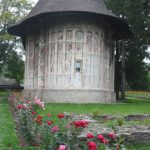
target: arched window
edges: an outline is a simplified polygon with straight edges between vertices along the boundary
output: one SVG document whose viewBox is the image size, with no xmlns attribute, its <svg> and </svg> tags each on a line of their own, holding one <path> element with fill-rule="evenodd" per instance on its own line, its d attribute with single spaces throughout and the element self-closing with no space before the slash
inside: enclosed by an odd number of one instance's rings
<svg viewBox="0 0 150 150">
<path fill-rule="evenodd" d="M 84 36 L 83 38 L 83 32 L 79 31 L 77 31 L 75 36 L 76 44 L 76 51 L 78 52 L 82 52 L 83 48 L 83 40 Z"/>
<path fill-rule="evenodd" d="M 79 42 L 83 42 L 83 33 L 81 31 L 77 31 L 76 34 L 76 41 Z"/>
<path fill-rule="evenodd" d="M 92 48 L 92 32 L 88 31 L 90 32 L 87 32 L 86 42 L 87 44 L 86 43 L 87 49 L 86 47 L 87 52 L 90 52 Z"/>
<path fill-rule="evenodd" d="M 86 42 L 89 44 L 93 43 L 92 42 L 92 33 L 90 32 L 87 33 Z"/>
<path fill-rule="evenodd" d="M 58 38 L 59 42 L 61 40 L 63 40 L 63 33 L 60 29 L 60 31 L 58 31 Z"/>
<path fill-rule="evenodd" d="M 71 52 L 72 50 L 72 46 L 73 32 L 70 30 L 69 29 L 66 33 L 66 42 L 67 40 L 66 45 L 66 50 L 67 52 Z"/>
<path fill-rule="evenodd" d="M 66 33 L 66 40 L 72 40 L 73 35 L 71 30 L 68 30 Z"/>
</svg>

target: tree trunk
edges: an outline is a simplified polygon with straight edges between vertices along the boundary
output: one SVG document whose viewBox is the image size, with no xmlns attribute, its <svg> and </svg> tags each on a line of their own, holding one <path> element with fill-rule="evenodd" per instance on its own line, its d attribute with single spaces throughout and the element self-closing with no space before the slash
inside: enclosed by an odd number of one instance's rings
<svg viewBox="0 0 150 150">
<path fill-rule="evenodd" d="M 122 39 L 122 49 L 121 53 L 122 57 L 121 70 L 122 81 L 121 86 L 121 98 L 124 102 L 125 100 L 125 43 Z"/>
<path fill-rule="evenodd" d="M 116 41 L 116 49 L 115 62 L 115 89 L 116 95 L 116 99 L 119 100 L 119 86 L 120 88 L 119 79 L 120 81 L 119 76 L 119 43 L 120 42 Z"/>
</svg>

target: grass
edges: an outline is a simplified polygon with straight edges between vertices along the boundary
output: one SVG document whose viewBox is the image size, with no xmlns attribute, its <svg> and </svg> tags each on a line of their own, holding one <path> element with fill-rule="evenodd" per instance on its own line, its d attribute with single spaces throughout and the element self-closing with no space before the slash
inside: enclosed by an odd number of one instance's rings
<svg viewBox="0 0 150 150">
<path fill-rule="evenodd" d="M 16 134 L 15 127 L 12 116 L 10 111 L 9 106 L 6 101 L 0 101 L 0 150 L 10 150 L 11 147 L 12 149 L 13 150 L 37 150 L 37 147 L 36 149 L 32 147 L 24 148 L 24 149 L 19 146 L 19 142 L 18 138 Z"/>
<path fill-rule="evenodd" d="M 132 98 L 134 97 L 130 98 L 129 98 L 126 103 L 106 104 L 55 104 L 46 104 L 46 109 L 43 113 L 43 115 L 47 115 L 45 114 L 50 113 L 53 115 L 54 120 L 58 121 L 57 120 L 57 114 L 63 112 L 67 112 L 86 113 L 91 113 L 96 112 L 102 114 L 123 114 L 121 115 L 130 114 L 150 114 L 150 101 L 143 99 Z M 7 101 L 0 101 L 0 126 L 1 124 L 0 131 L 0 150 L 10 150 L 10 147 L 12 147 L 12 150 L 38 150 L 38 148 L 29 147 L 22 149 L 19 145 L 18 139 L 15 131 L 13 119 L 11 115 Z M 142 150 L 146 150 L 150 149 L 150 144 L 138 144 L 138 147 L 135 143 L 130 150 L 137 150 L 135 149 Z M 0 95 L 1 97 L 1 93 Z"/>
<path fill-rule="evenodd" d="M 129 145 L 127 150 L 150 150 L 150 144 L 146 143 L 137 143 L 139 144 L 136 143 L 132 145 Z"/>
<path fill-rule="evenodd" d="M 16 143 L 14 144 L 18 144 L 18 140 L 16 135 L 15 133 L 14 124 L 8 104 L 4 102 L 1 102 L 0 105 L 0 126 L 1 124 L 0 133 L 0 147 L 6 149 L 5 147 L 9 147 L 13 144 Z"/>
<path fill-rule="evenodd" d="M 138 100 L 134 99 L 128 99 L 127 103 L 123 103 L 109 104 L 57 104 L 55 103 L 51 104 L 47 104 L 46 107 L 45 113 L 47 113 L 49 112 L 56 115 L 57 114 L 61 112 L 69 112 L 86 113 L 90 113 L 97 112 L 101 114 L 146 114 L 150 114 L 150 101 L 143 100 L 143 101 Z"/>
<path fill-rule="evenodd" d="M 128 91 L 127 90 L 126 95 L 128 98 L 132 98 L 141 99 L 150 100 L 150 91 Z"/>
</svg>

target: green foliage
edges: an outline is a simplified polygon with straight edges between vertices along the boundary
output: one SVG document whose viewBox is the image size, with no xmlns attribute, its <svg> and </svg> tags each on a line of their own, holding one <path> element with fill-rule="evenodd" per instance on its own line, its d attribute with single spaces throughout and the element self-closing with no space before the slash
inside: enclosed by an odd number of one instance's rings
<svg viewBox="0 0 150 150">
<path fill-rule="evenodd" d="M 131 103 L 129 104 L 116 104 L 108 105 L 110 104 L 105 105 L 101 104 L 46 104 L 45 109 L 46 107 L 45 111 L 39 111 L 40 115 L 42 112 L 42 116 L 44 116 L 50 112 L 48 111 L 51 111 L 53 115 L 51 118 L 57 123 L 59 122 L 57 116 L 58 113 L 63 111 L 68 112 L 87 113 L 91 113 L 94 111 L 92 110 L 97 110 L 102 114 L 136 114 L 138 109 L 138 114 L 141 113 L 146 113 L 150 114 L 150 111 L 149 106 L 150 102 L 145 102 L 143 98 L 143 100 L 138 100 L 134 99 L 136 100 L 129 100 L 127 101 Z M 0 122 L 1 126 L 0 131 L 0 148 L 6 150 L 10 150 L 11 148 L 17 150 L 40 150 L 44 148 L 38 147 L 34 147 L 28 146 L 23 148 L 19 146 L 19 140 L 16 134 L 14 122 L 11 116 L 7 101 L 0 101 Z M 130 145 L 128 149 L 127 147 L 127 150 L 136 150 L 138 149 L 147 150 L 150 148 L 150 144 L 141 144 L 135 143 L 134 145 Z M 143 126 L 144 124 L 148 125 L 149 121 L 150 120 L 144 120 L 143 122 Z M 1 94 L 0 92 L 0 95 L 4 95 L 3 93 Z"/>
<path fill-rule="evenodd" d="M 117 118 L 117 122 L 118 126 L 121 126 L 125 124 L 125 120 L 123 118 L 119 118 L 118 120 Z"/>
<path fill-rule="evenodd" d="M 6 66 L 7 68 L 4 73 L 5 77 L 12 79 L 15 79 L 18 85 L 20 86 L 20 82 L 21 82 L 24 76 L 24 61 L 22 60 L 22 56 L 15 51 L 13 51 L 6 56 L 9 56 L 7 60 L 6 61 L 7 66 L 6 64 Z"/>
<path fill-rule="evenodd" d="M 150 60 L 150 56 L 147 50 L 148 46 L 150 43 L 149 35 L 150 31 L 150 15 L 149 17 L 150 12 L 149 5 L 149 1 L 147 0 L 132 0 L 134 1 L 128 0 L 105 0 L 106 3 L 109 9 L 110 9 L 116 14 L 124 19 L 130 26 L 132 32 L 133 32 L 134 36 L 133 38 L 125 41 L 125 49 L 126 69 L 126 78 L 128 87 L 134 89 L 147 89 L 150 84 L 147 77 L 148 73 L 148 67 L 146 63 L 143 62 L 144 58 L 149 58 Z M 120 66 L 121 56 L 121 42 L 119 41 L 118 49 L 119 58 L 115 60 L 119 60 L 117 69 L 121 70 L 121 64 Z M 121 86 L 120 75 L 118 75 L 117 81 L 119 85 L 120 88 Z M 122 72 L 118 72 L 119 74 Z"/>
<path fill-rule="evenodd" d="M 28 1 L 30 0 L 0 0 L 0 76 L 5 76 L 11 78 L 16 79 L 17 83 L 19 83 L 23 78 L 24 62 L 21 57 L 22 57 L 23 51 L 23 47 L 22 47 L 20 38 L 14 37 L 8 34 L 7 32 L 7 28 L 12 25 L 16 23 L 19 20 L 26 15 L 31 8 L 31 3 Z M 21 53 L 17 52 L 17 50 L 22 51 Z"/>
<path fill-rule="evenodd" d="M 99 117 L 99 111 L 97 110 L 94 110 L 92 113 L 94 119 L 95 117 L 95 119 Z"/>
<path fill-rule="evenodd" d="M 74 113 L 65 116 L 65 114 L 64 113 L 58 114 L 57 115 L 59 121 L 56 123 L 52 120 L 51 115 L 52 114 L 42 115 L 38 115 L 38 109 L 34 110 L 38 107 L 45 109 L 44 104 L 40 99 L 36 98 L 32 101 L 28 99 L 26 100 L 22 98 L 20 102 L 17 98 L 16 95 L 10 95 L 9 97 L 9 101 L 14 103 L 16 104 L 11 106 L 15 106 L 17 114 L 18 125 L 19 131 L 29 145 L 40 145 L 46 150 L 57 150 L 55 149 L 61 150 L 60 146 L 61 147 L 65 147 L 64 146 L 68 149 L 74 150 L 78 149 L 79 150 L 87 150 L 91 149 L 92 146 L 94 150 L 98 149 L 97 148 L 101 150 L 104 149 L 111 150 L 115 150 L 117 146 L 118 147 L 122 147 L 122 150 L 125 149 L 122 141 L 119 136 L 116 136 L 115 132 L 113 133 L 109 133 L 105 135 L 94 133 L 87 133 L 87 137 L 86 140 L 80 140 L 79 136 L 83 130 L 85 128 L 88 126 L 89 122 L 85 120 L 77 119 Z"/>
</svg>

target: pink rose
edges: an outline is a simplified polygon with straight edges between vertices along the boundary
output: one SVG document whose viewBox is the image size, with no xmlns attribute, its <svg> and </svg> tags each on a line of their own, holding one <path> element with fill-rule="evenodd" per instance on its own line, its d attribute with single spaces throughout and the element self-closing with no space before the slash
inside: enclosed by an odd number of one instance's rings
<svg viewBox="0 0 150 150">
<path fill-rule="evenodd" d="M 58 126 L 54 126 L 51 130 L 53 133 L 56 132 L 60 131 L 59 130 L 59 127 Z"/>
<path fill-rule="evenodd" d="M 27 105 L 25 104 L 23 104 L 22 107 L 24 110 L 27 110 Z"/>
<path fill-rule="evenodd" d="M 66 149 L 66 145 L 60 145 L 58 149 L 59 150 L 65 150 Z"/>
<path fill-rule="evenodd" d="M 72 128 L 71 127 L 71 124 L 67 124 L 66 127 L 68 129 Z"/>
<path fill-rule="evenodd" d="M 44 102 L 40 102 L 39 105 L 42 109 L 45 109 Z"/>
<path fill-rule="evenodd" d="M 41 101 L 41 100 L 36 97 L 35 96 L 34 103 L 39 105 Z"/>
</svg>

